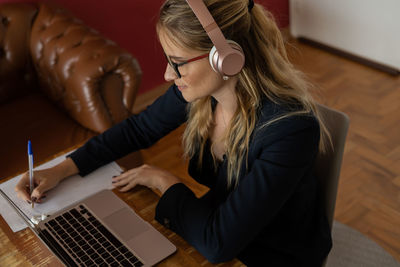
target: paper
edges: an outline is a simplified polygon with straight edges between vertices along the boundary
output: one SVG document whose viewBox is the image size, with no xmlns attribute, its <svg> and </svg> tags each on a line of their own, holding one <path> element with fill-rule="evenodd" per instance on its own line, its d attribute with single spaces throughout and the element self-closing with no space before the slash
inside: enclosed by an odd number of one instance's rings
<svg viewBox="0 0 400 267">
<path fill-rule="evenodd" d="M 120 174 L 122 170 L 117 163 L 113 162 L 100 168 L 83 178 L 78 175 L 72 176 L 64 180 L 56 187 L 46 193 L 46 197 L 40 204 L 36 202 L 33 210 L 30 204 L 17 197 L 14 188 L 20 179 L 22 175 L 17 176 L 1 184 L 0 187 L 8 196 L 25 214 L 29 218 L 40 216 L 44 214 L 50 215 L 64 208 L 69 205 L 104 189 L 112 189 L 112 177 Z M 28 227 L 25 223 L 3 197 L 0 197 L 0 213 L 13 231 L 16 232 Z M 67 154 L 72 152 L 67 153 L 35 168 L 34 171 L 51 167 L 59 163 L 64 160 Z"/>
</svg>

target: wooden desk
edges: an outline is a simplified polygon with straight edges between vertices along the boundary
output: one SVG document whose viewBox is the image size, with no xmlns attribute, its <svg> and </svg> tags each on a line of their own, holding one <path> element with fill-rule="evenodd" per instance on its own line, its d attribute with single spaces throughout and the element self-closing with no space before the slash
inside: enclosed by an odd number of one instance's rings
<svg viewBox="0 0 400 267">
<path fill-rule="evenodd" d="M 173 232 L 159 224 L 154 218 L 155 214 L 155 210 L 159 197 L 155 192 L 143 186 L 139 186 L 126 193 L 121 193 L 116 190 L 113 191 L 129 205 L 144 219 L 150 223 L 173 243 L 177 248 L 177 252 L 161 262 L 156 266 L 244 266 L 240 261 L 236 260 L 222 264 L 214 265 L 207 261 L 202 255 L 179 236 Z M 4 219 L 0 215 L 0 266 L 64 266 L 46 247 L 29 228 L 13 233 Z M 163 141 L 153 148 L 142 153 L 144 162 L 162 167 L 154 161 L 154 150 L 163 149 Z M 196 194 L 200 194 L 202 189 L 187 178 L 187 176 L 183 175 L 184 182 L 194 189 Z M 116 161 L 121 165 L 126 166 L 126 162 L 131 162 L 127 165 L 136 165 L 140 162 L 128 158 L 121 161 Z M 174 169 L 174 172 L 180 172 L 172 162 L 170 162 L 168 169 Z M 180 158 L 176 156 L 176 150 L 172 149 L 172 151 L 175 155 L 175 160 L 182 162 Z M 169 148 L 171 143 L 167 140 L 165 141 Z M 162 162 L 166 164 L 164 156 Z"/>
</svg>

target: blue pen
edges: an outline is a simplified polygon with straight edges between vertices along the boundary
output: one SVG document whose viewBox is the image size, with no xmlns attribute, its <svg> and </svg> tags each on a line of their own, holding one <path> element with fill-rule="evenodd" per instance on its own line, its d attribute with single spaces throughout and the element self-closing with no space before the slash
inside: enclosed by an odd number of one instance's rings
<svg viewBox="0 0 400 267">
<path fill-rule="evenodd" d="M 29 171 L 30 189 L 30 195 L 31 195 L 34 188 L 33 173 L 33 154 L 31 142 L 32 141 L 28 140 L 28 153 L 29 167 Z M 34 208 L 34 203 L 32 200 L 32 208 Z"/>
</svg>

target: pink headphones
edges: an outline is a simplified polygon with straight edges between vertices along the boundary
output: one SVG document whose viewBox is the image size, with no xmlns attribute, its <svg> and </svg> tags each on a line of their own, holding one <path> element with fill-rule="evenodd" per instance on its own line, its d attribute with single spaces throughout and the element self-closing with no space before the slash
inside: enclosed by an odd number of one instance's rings
<svg viewBox="0 0 400 267">
<path fill-rule="evenodd" d="M 211 14 L 202 0 L 185 0 L 187 2 L 198 19 L 214 45 L 209 54 L 209 58 L 210 64 L 214 71 L 224 76 L 233 76 L 239 73 L 243 67 L 245 62 L 245 57 L 241 46 L 237 43 L 231 40 L 226 40 L 221 30 L 216 23 Z"/>
</svg>

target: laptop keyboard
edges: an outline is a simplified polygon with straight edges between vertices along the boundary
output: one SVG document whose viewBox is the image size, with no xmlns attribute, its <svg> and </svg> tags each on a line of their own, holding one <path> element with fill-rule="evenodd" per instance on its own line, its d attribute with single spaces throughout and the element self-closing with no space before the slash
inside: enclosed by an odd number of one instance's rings
<svg viewBox="0 0 400 267">
<path fill-rule="evenodd" d="M 144 264 L 131 252 L 82 205 L 80 205 L 67 211 L 44 224 L 66 251 L 73 256 L 74 260 L 82 266 L 141 266 Z"/>
</svg>

